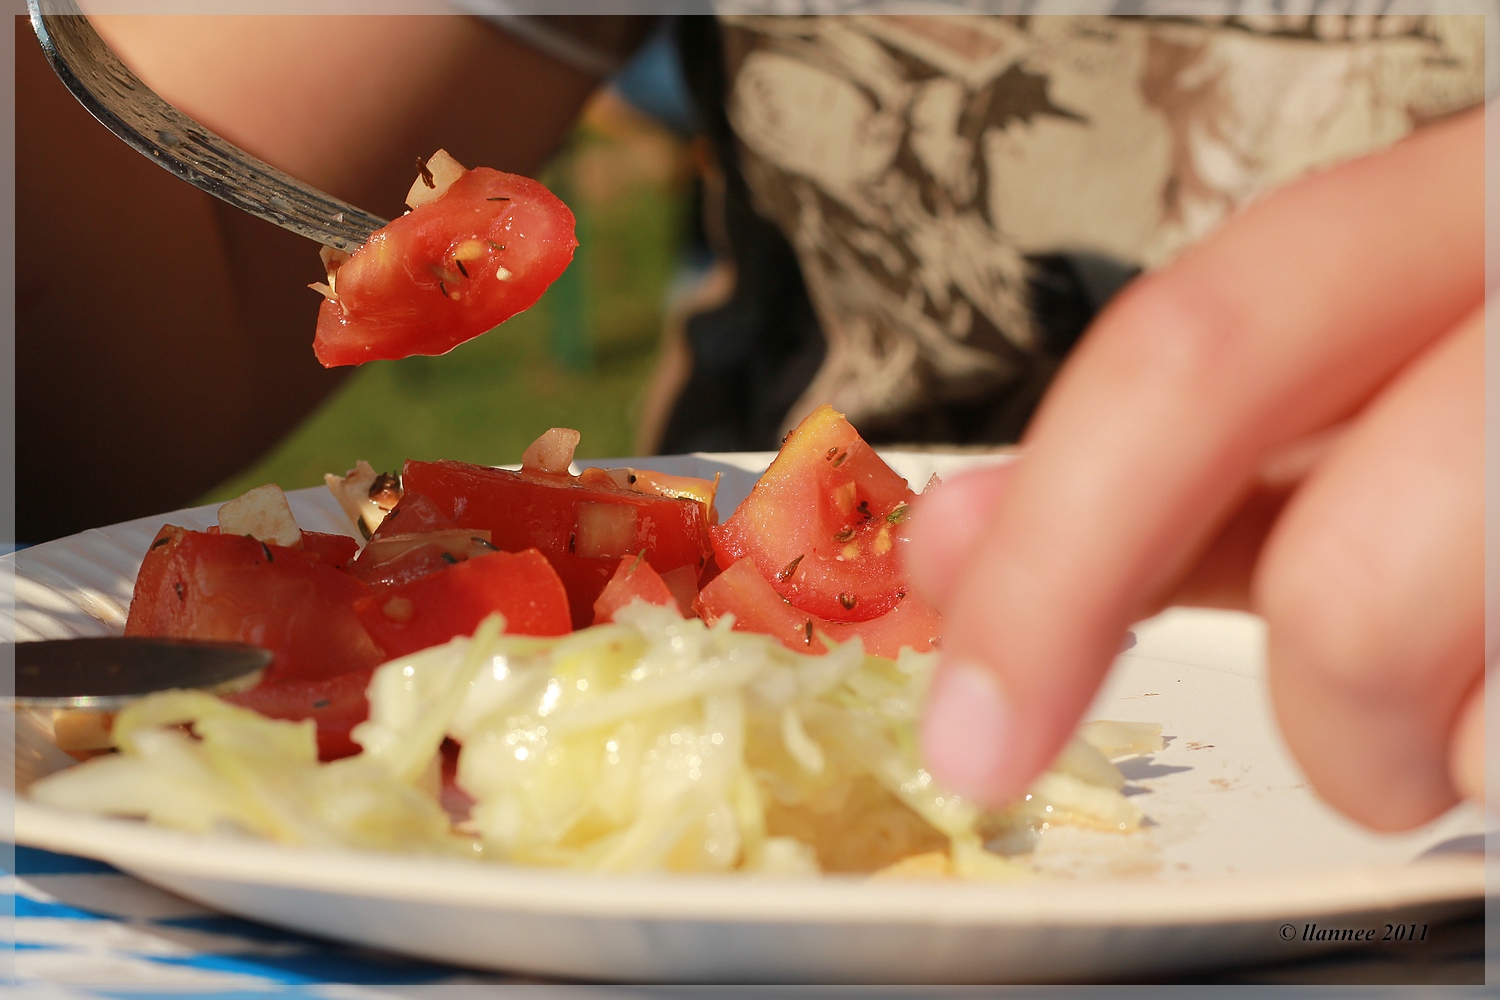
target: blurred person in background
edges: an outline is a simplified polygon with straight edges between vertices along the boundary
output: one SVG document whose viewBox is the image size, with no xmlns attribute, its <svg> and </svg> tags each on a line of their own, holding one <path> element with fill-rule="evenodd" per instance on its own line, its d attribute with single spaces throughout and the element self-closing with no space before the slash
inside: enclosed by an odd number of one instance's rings
<svg viewBox="0 0 1500 1000">
<path fill-rule="evenodd" d="M 1087 704 L 1127 624 L 1175 600 L 1253 607 L 1270 619 L 1272 689 L 1288 739 L 1324 796 L 1364 823 L 1410 827 L 1480 787 L 1483 645 L 1479 544 L 1482 256 L 1483 18 L 1376 12 L 1345 16 L 1343 3 L 1294 13 L 1199 16 L 731 16 L 682 18 L 672 27 L 711 162 L 704 184 L 704 230 L 724 265 L 717 289 L 663 360 L 649 442 L 660 451 L 768 449 L 815 404 L 832 402 L 872 441 L 955 444 L 1025 441 L 1026 458 L 1006 470 L 957 479 L 931 500 L 913 549 L 912 574 L 948 615 L 944 666 L 934 690 L 925 747 L 938 776 L 980 799 L 1014 795 L 1046 764 Z M 317 260 L 304 241 L 227 208 L 152 166 L 83 115 L 18 30 L 19 509 L 36 537 L 180 505 L 266 449 L 337 383 L 310 356 Z M 386 217 L 398 213 L 415 157 L 445 146 L 463 162 L 534 174 L 586 99 L 656 29 L 650 18 L 518 15 L 500 2 L 461 0 L 471 17 L 97 18 L 98 30 L 153 89 L 226 138 L 305 181 Z M 1062 362 L 1093 327 L 1036 421 L 1032 416 Z"/>
</svg>

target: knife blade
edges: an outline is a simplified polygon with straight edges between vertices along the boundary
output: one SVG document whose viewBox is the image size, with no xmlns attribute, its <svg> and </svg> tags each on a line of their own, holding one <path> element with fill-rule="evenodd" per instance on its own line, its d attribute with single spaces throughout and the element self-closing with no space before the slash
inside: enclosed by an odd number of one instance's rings
<svg viewBox="0 0 1500 1000">
<path fill-rule="evenodd" d="M 195 688 L 224 691 L 251 686 L 272 660 L 271 651 L 243 644 L 184 639 L 111 636 L 25 642 L 9 646 L 15 657 L 14 705 L 35 708 L 85 708 L 111 712 L 148 693 L 175 688 Z"/>
</svg>

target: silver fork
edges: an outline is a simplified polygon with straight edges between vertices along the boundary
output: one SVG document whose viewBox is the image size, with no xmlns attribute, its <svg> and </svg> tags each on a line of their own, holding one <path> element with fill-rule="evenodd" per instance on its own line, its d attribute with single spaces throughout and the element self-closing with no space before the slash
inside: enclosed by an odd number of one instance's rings
<svg viewBox="0 0 1500 1000">
<path fill-rule="evenodd" d="M 317 242 L 341 250 L 354 250 L 387 221 L 318 190 L 244 152 L 170 105 L 139 80 L 97 34 L 73 0 L 27 0 L 31 21 L 46 57 L 65 85 L 93 116 L 132 147 L 182 179 L 237 208 Z"/>
</svg>

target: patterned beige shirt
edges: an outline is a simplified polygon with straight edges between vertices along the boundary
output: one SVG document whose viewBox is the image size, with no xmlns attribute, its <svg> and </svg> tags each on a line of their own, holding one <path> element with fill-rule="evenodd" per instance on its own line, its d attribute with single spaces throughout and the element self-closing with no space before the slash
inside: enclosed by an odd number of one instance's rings
<svg viewBox="0 0 1500 1000">
<path fill-rule="evenodd" d="M 796 250 L 827 344 L 826 361 L 786 420 L 788 428 L 816 404 L 829 401 L 863 425 L 939 402 L 1002 394 L 1026 377 L 1039 349 L 1027 291 L 1028 255 L 1082 251 L 1153 269 L 1211 231 L 1245 203 L 1300 174 L 1389 144 L 1425 123 L 1478 103 L 1485 94 L 1483 18 L 1476 16 L 1272 16 L 1199 19 L 1084 16 L 849 15 L 811 16 L 724 15 L 729 115 L 742 145 L 742 168 L 760 210 L 778 223 Z"/>
</svg>

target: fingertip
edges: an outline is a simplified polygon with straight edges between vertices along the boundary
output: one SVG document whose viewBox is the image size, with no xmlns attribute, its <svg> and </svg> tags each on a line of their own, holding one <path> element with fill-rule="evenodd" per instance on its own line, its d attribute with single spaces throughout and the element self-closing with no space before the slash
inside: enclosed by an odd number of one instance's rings
<svg viewBox="0 0 1500 1000">
<path fill-rule="evenodd" d="M 938 783 L 953 792 L 988 806 L 1002 803 L 1006 794 L 1001 785 L 1014 741 L 1014 713 L 1008 696 L 994 672 L 971 661 L 944 661 L 931 688 L 921 732 L 921 745 L 926 765 Z"/>
<path fill-rule="evenodd" d="M 905 542 L 900 549 L 903 566 L 909 580 L 924 599 L 941 609 L 949 603 L 963 567 L 972 553 L 975 540 L 984 532 L 994 509 L 1017 466 L 1017 461 L 1009 462 L 961 473 L 943 481 L 940 486 L 923 493 L 915 504 L 903 535 Z"/>
<path fill-rule="evenodd" d="M 1481 680 L 1461 711 L 1450 745 L 1450 771 L 1455 789 L 1466 799 L 1483 806 L 1487 799 L 1485 792 L 1485 682 Z"/>
</svg>

